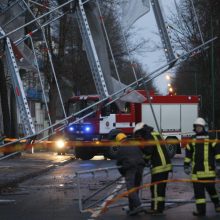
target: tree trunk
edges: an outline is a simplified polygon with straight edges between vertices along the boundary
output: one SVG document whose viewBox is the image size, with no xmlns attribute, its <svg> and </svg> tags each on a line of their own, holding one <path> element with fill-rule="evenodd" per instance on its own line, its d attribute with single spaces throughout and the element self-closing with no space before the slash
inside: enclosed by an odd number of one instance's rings
<svg viewBox="0 0 220 220">
<path fill-rule="evenodd" d="M 49 107 L 49 112 L 51 119 L 52 124 L 54 124 L 56 120 L 56 113 L 57 105 L 56 107 L 57 103 L 56 105 L 57 101 L 57 95 L 58 97 L 57 90 L 56 84 L 54 79 L 50 84 L 49 97 L 50 103 L 49 101 L 48 109 Z"/>
<path fill-rule="evenodd" d="M 0 58 L 0 79 L 1 85 L 0 87 L 1 103 L 3 117 L 4 133 L 5 135 L 9 137 L 11 133 L 10 112 L 8 101 L 8 94 L 7 90 L 6 79 L 4 71 L 4 65 L 2 60 Z"/>
<path fill-rule="evenodd" d="M 17 117 L 17 113 L 16 109 L 17 111 L 16 100 L 15 94 L 12 88 L 10 91 L 10 99 L 11 115 L 11 137 L 17 138 L 18 136 L 18 128 Z"/>
</svg>

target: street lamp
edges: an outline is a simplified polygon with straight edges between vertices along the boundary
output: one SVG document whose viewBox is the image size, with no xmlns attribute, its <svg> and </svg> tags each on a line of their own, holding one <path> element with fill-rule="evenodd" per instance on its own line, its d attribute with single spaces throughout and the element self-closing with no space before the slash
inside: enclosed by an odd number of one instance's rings
<svg viewBox="0 0 220 220">
<path fill-rule="evenodd" d="M 168 80 L 172 80 L 171 79 L 170 75 L 166 75 L 166 79 Z"/>
<path fill-rule="evenodd" d="M 174 77 L 172 77 L 168 74 L 167 73 L 165 77 L 167 81 L 168 79 L 169 83 L 167 84 L 168 88 L 168 94 L 172 95 L 174 91 L 173 86 L 172 88 L 171 82 L 173 78 Z"/>
<path fill-rule="evenodd" d="M 172 93 L 173 93 L 173 88 L 171 87 L 169 87 L 169 92 Z"/>
</svg>

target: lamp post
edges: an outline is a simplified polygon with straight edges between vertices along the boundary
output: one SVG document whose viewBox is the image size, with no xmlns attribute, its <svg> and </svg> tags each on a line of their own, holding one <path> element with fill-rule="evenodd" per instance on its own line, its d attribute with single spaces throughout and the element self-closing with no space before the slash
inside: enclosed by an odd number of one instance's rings
<svg viewBox="0 0 220 220">
<path fill-rule="evenodd" d="M 212 41 L 211 48 L 211 78 L 212 92 L 211 90 L 212 96 L 212 129 L 216 128 L 215 127 L 215 76 L 214 72 L 215 74 L 214 61 L 214 44 Z M 211 35 L 214 36 L 213 23 L 213 18 L 211 15 Z"/>
<path fill-rule="evenodd" d="M 173 77 L 172 77 L 168 74 L 166 74 L 165 78 L 167 78 L 165 79 L 169 81 L 167 85 L 168 87 L 168 93 L 169 95 L 173 95 L 174 91 L 174 90 L 171 84 L 171 80 L 175 78 Z"/>
<path fill-rule="evenodd" d="M 172 93 L 173 93 L 173 88 L 171 87 L 169 87 L 169 92 Z"/>
<path fill-rule="evenodd" d="M 171 80 L 171 76 L 167 74 L 166 77 L 167 80 Z"/>
</svg>

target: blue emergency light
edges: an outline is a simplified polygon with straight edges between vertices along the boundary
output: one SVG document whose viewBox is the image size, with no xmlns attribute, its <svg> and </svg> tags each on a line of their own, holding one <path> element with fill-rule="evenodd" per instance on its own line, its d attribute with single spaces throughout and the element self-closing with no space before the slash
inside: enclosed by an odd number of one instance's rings
<svg viewBox="0 0 220 220">
<path fill-rule="evenodd" d="M 69 131 L 72 132 L 75 130 L 74 126 L 70 126 L 72 127 L 69 127 Z"/>
<path fill-rule="evenodd" d="M 86 125 L 83 130 L 85 131 L 83 132 L 90 133 L 92 129 L 93 128 L 89 125 Z"/>
</svg>

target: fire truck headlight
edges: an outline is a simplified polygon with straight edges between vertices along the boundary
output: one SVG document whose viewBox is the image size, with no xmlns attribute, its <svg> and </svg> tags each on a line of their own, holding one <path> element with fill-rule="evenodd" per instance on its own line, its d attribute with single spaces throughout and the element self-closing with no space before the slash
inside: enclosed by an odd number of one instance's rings
<svg viewBox="0 0 220 220">
<path fill-rule="evenodd" d="M 55 144 L 56 144 L 57 148 L 64 148 L 65 144 L 64 140 L 57 140 Z"/>
</svg>

